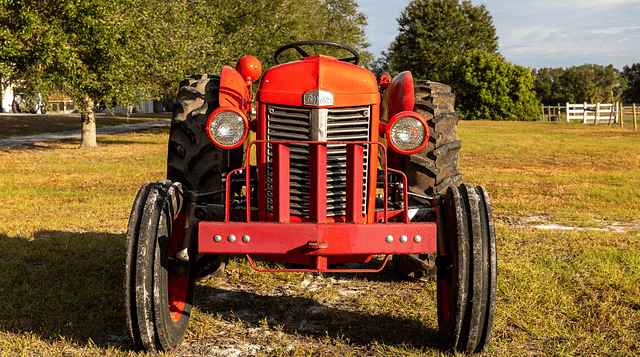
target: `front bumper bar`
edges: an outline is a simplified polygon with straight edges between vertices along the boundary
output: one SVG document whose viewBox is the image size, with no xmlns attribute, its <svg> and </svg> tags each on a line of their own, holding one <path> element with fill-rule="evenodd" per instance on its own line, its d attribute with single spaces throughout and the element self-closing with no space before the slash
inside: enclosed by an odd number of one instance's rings
<svg viewBox="0 0 640 357">
<path fill-rule="evenodd" d="M 409 254 L 419 254 L 429 252 L 436 252 L 436 224 L 427 222 L 423 223 L 391 223 L 369 224 L 345 223 L 284 223 L 262 222 L 199 222 L 199 253 L 260 254 L 333 255 Z"/>
</svg>

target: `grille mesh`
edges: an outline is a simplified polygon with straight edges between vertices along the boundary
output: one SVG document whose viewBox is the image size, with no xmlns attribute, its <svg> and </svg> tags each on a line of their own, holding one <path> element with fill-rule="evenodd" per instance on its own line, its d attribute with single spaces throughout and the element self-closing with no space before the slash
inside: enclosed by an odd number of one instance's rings
<svg viewBox="0 0 640 357">
<path fill-rule="evenodd" d="M 267 105 L 267 139 L 273 141 L 314 141 L 314 130 L 326 133 L 326 142 L 337 141 L 369 141 L 370 133 L 370 107 L 329 108 L 326 113 L 326 120 L 315 121 L 311 118 L 318 115 L 318 111 L 324 110 L 315 108 L 302 108 Z M 346 144 L 327 144 L 327 216 L 342 216 L 346 214 Z M 290 211 L 292 215 L 309 217 L 309 150 L 307 144 L 291 144 L 290 149 Z M 267 145 L 267 152 L 268 171 L 267 176 L 267 210 L 272 211 L 273 195 L 272 176 L 272 154 L 271 145 Z M 363 214 L 366 208 L 369 152 L 369 148 L 365 145 L 364 150 L 363 177 L 364 177 L 363 189 L 365 193 L 363 201 Z"/>
</svg>

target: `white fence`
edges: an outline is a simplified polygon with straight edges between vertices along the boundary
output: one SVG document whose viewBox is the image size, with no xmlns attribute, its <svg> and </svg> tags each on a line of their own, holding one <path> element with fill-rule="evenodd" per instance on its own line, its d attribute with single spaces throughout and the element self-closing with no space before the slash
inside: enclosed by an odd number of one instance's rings
<svg viewBox="0 0 640 357">
<path fill-rule="evenodd" d="M 584 123 L 593 123 L 597 125 L 601 122 L 610 123 L 608 122 L 619 123 L 619 113 L 620 105 L 617 101 L 616 103 L 605 103 L 587 104 L 589 103 L 574 104 L 566 103 L 567 122 L 571 122 L 573 120 L 580 120 Z"/>
</svg>

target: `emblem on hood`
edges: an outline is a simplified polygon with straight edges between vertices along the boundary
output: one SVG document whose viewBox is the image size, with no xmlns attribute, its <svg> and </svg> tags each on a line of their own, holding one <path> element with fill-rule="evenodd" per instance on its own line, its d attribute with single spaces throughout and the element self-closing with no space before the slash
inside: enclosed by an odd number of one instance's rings
<svg viewBox="0 0 640 357">
<path fill-rule="evenodd" d="M 331 92 L 318 89 L 304 93 L 303 100 L 303 105 L 308 106 L 330 106 L 334 104 L 334 96 Z"/>
</svg>

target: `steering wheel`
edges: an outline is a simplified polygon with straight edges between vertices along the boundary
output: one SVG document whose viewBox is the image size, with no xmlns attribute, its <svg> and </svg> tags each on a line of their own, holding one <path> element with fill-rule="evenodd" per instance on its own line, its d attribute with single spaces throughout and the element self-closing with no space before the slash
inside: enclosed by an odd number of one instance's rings
<svg viewBox="0 0 640 357">
<path fill-rule="evenodd" d="M 275 52 L 274 56 L 274 60 L 276 64 L 281 64 L 279 57 L 282 52 L 291 48 L 295 49 L 301 56 L 306 57 L 310 57 L 310 55 L 299 46 L 308 46 L 317 45 L 331 47 L 341 49 L 346 51 L 353 55 L 352 57 L 340 58 L 337 60 L 345 62 L 350 62 L 356 65 L 359 63 L 360 57 L 357 51 L 350 47 L 345 45 L 329 41 L 313 40 L 307 41 L 300 41 L 291 43 L 281 47 Z"/>
</svg>

